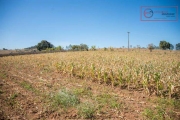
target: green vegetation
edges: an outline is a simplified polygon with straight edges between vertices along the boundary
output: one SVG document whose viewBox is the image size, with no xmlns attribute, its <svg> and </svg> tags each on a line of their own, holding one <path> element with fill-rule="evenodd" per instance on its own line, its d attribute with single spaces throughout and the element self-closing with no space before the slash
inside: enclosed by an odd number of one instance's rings
<svg viewBox="0 0 180 120">
<path fill-rule="evenodd" d="M 120 109 L 122 104 L 122 102 L 121 104 L 118 100 L 118 98 L 116 98 L 116 97 L 109 94 L 105 94 L 107 93 L 96 96 L 95 100 L 98 102 L 99 106 L 100 109 L 104 107 L 105 106 L 109 106 L 111 108 Z"/>
<path fill-rule="evenodd" d="M 157 110 L 157 108 L 155 112 L 153 109 L 149 108 L 148 108 L 144 110 L 143 115 L 147 117 L 148 120 L 162 120 L 165 118 L 163 117 L 164 111 L 161 109 Z"/>
<path fill-rule="evenodd" d="M 42 40 L 41 42 L 37 44 L 37 48 L 39 51 L 44 50 L 46 50 L 48 48 L 53 48 L 55 46 L 53 45 L 49 42 L 46 40 Z"/>
<path fill-rule="evenodd" d="M 78 115 L 86 119 L 88 119 L 93 118 L 93 117 L 95 113 L 96 109 L 94 105 L 88 102 L 84 102 L 86 103 L 81 104 L 77 107 L 78 111 Z"/>
<path fill-rule="evenodd" d="M 24 81 L 20 83 L 21 86 L 26 89 L 33 92 L 38 93 L 40 92 L 34 88 L 33 87 L 31 84 L 25 81 Z"/>
<path fill-rule="evenodd" d="M 24 81 L 25 82 L 21 82 L 21 86 L 28 90 L 33 91 L 33 86 L 32 88 L 31 84 L 28 83 Z"/>
<path fill-rule="evenodd" d="M 94 51 L 96 50 L 96 46 L 91 46 L 91 50 Z"/>
<path fill-rule="evenodd" d="M 4 73 L 2 72 L 1 71 L 0 76 L 3 80 L 4 79 L 8 76 Z"/>
<path fill-rule="evenodd" d="M 170 49 L 170 43 L 165 41 L 165 40 L 161 41 L 160 40 L 159 47 L 164 50 L 166 49 Z"/>
<path fill-rule="evenodd" d="M 107 49 L 108 48 L 104 47 L 104 51 L 107 51 Z"/>
<path fill-rule="evenodd" d="M 109 47 L 110 52 L 111 51 L 114 51 L 114 48 L 113 47 Z"/>
<path fill-rule="evenodd" d="M 18 94 L 15 93 L 11 95 L 10 98 L 10 99 L 14 99 L 19 96 L 18 95 Z"/>
<path fill-rule="evenodd" d="M 154 45 L 153 44 L 149 44 L 148 47 L 148 48 L 150 51 L 151 53 L 154 48 Z"/>
<path fill-rule="evenodd" d="M 74 94 L 69 91 L 65 90 L 67 89 L 63 89 L 61 90 L 53 96 L 52 101 L 53 99 L 53 107 L 55 107 L 55 108 L 59 106 L 59 105 L 63 107 L 63 108 L 70 107 L 74 106 L 80 103 L 80 101 L 78 97 Z"/>
<path fill-rule="evenodd" d="M 89 47 L 85 44 L 75 45 L 71 45 L 71 43 L 68 47 L 67 45 L 67 49 L 71 51 L 88 51 L 89 49 Z"/>
<path fill-rule="evenodd" d="M 18 97 L 18 94 L 17 93 L 13 93 L 8 99 L 7 102 L 9 105 L 13 107 L 13 106 L 17 104 L 16 100 L 14 99 Z"/>
<path fill-rule="evenodd" d="M 179 119 L 178 115 L 177 115 L 180 111 L 180 100 L 170 99 L 160 98 L 154 101 L 155 105 L 156 104 L 154 108 L 146 108 L 143 113 L 143 114 L 147 119 L 152 120 L 165 120 L 163 119 L 170 120 L 174 120 Z"/>
<path fill-rule="evenodd" d="M 0 94 L 3 94 L 3 90 L 0 89 Z"/>
<path fill-rule="evenodd" d="M 92 97 L 92 93 L 89 87 L 84 87 L 82 88 L 78 88 L 73 90 L 73 93 L 78 96 L 83 96 Z"/>
<path fill-rule="evenodd" d="M 180 50 L 180 43 L 177 43 L 176 46 L 176 50 Z"/>
</svg>

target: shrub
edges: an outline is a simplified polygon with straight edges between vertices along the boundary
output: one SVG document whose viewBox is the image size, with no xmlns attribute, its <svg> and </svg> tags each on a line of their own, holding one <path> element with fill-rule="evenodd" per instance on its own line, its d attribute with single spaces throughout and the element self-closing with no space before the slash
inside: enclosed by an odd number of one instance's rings
<svg viewBox="0 0 180 120">
<path fill-rule="evenodd" d="M 94 116 L 95 110 L 96 110 L 94 105 L 87 102 L 85 103 L 84 103 L 79 106 L 78 107 L 78 114 L 82 117 L 86 119 L 91 118 Z"/>
<path fill-rule="evenodd" d="M 65 107 L 69 107 L 74 106 L 80 103 L 80 101 L 77 96 L 68 91 L 64 89 L 62 90 L 53 96 L 53 106 L 56 107 L 60 105 L 60 106 Z"/>
</svg>

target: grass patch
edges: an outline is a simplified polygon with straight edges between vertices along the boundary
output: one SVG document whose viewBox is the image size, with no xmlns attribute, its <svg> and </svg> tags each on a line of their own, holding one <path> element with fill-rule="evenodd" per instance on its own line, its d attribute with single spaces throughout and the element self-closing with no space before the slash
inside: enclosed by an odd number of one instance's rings
<svg viewBox="0 0 180 120">
<path fill-rule="evenodd" d="M 168 99 L 162 98 L 159 98 L 153 102 L 157 105 L 156 106 L 155 108 L 146 108 L 143 112 L 143 114 L 147 119 L 152 120 L 165 120 L 163 119 L 169 120 L 173 120 L 180 119 L 180 115 L 179 117 L 178 114 L 180 111 L 180 100 L 174 99 Z"/>
<path fill-rule="evenodd" d="M 144 117 L 145 115 L 148 120 L 164 120 L 165 118 L 165 110 L 161 107 L 157 106 L 159 107 L 154 108 L 156 109 L 150 108 L 146 108 L 143 113 Z M 167 118 L 166 118 L 168 120 L 172 120 Z"/>
<path fill-rule="evenodd" d="M 109 106 L 111 108 L 120 109 L 122 105 L 122 103 L 119 103 L 118 98 L 116 98 L 116 97 L 109 94 L 105 94 L 107 93 L 99 95 L 96 97 L 96 101 L 98 102 L 100 108 L 101 107 L 102 108 L 104 106 Z"/>
<path fill-rule="evenodd" d="M 83 118 L 88 119 L 93 118 L 93 117 L 95 113 L 96 109 L 94 105 L 87 102 L 81 104 L 77 107 L 78 111 L 78 115 L 82 117 Z"/>
<path fill-rule="evenodd" d="M 9 98 L 7 101 L 10 106 L 13 107 L 15 105 L 16 105 L 17 102 L 16 102 L 15 98 L 19 96 L 18 95 L 17 93 L 13 93 Z"/>
<path fill-rule="evenodd" d="M 64 108 L 74 106 L 80 103 L 80 101 L 78 97 L 74 94 L 69 91 L 65 90 L 67 89 L 63 89 L 61 90 L 52 97 L 53 101 L 53 107 L 55 107 L 55 108 L 59 106 L 59 105 L 63 107 Z"/>
<path fill-rule="evenodd" d="M 21 86 L 26 89 L 32 91 L 34 91 L 34 89 L 30 83 L 23 81 L 22 83 L 21 81 Z"/>
<path fill-rule="evenodd" d="M 85 96 L 92 97 L 92 91 L 89 89 L 91 88 L 85 87 L 81 88 L 77 88 L 73 90 L 73 93 L 78 96 Z"/>
<path fill-rule="evenodd" d="M 24 81 L 20 83 L 21 86 L 27 90 L 31 91 L 37 94 L 41 93 L 36 89 L 29 83 L 25 81 Z"/>
<path fill-rule="evenodd" d="M 4 79 L 8 76 L 4 73 L 0 73 L 0 77 L 3 79 Z"/>
<path fill-rule="evenodd" d="M 18 94 L 15 93 L 11 95 L 10 98 L 10 99 L 14 99 L 19 96 L 18 95 Z"/>
</svg>

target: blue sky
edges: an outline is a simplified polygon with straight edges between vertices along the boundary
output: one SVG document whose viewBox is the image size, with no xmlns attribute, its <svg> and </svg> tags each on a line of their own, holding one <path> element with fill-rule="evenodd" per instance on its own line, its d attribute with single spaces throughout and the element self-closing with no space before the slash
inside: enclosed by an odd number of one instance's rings
<svg viewBox="0 0 180 120">
<path fill-rule="evenodd" d="M 11 49 L 17 49 L 29 47 L 35 45 L 42 40 L 46 40 L 50 42 L 56 46 L 60 45 L 64 47 L 70 44 L 79 44 L 83 43 L 89 46 L 95 45 L 100 48 L 107 47 L 120 47 L 124 46 L 127 47 L 128 31 L 130 32 L 130 45 L 135 46 L 139 45 L 145 48 L 148 44 L 152 43 L 155 45 L 159 45 L 159 41 L 164 40 L 168 41 L 174 45 L 180 42 L 180 27 L 179 16 L 177 21 L 141 21 L 140 17 L 141 15 L 140 10 L 141 6 L 176 6 L 180 7 L 180 0 L 0 0 L 0 49 L 4 48 Z"/>
</svg>

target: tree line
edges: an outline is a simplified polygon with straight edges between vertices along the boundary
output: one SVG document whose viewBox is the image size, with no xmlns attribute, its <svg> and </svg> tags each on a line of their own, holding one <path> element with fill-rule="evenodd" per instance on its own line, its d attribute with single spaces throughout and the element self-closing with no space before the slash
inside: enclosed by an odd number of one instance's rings
<svg viewBox="0 0 180 120">
<path fill-rule="evenodd" d="M 46 40 L 43 40 L 36 45 L 26 48 L 24 48 L 28 50 L 29 49 L 33 50 L 31 49 L 36 49 L 40 51 L 44 50 L 51 51 L 55 50 L 58 51 L 64 50 L 65 49 L 61 46 L 58 46 L 56 47 L 52 44 Z M 71 51 L 86 51 L 91 50 L 95 51 L 97 49 L 96 46 L 91 46 L 89 49 L 88 45 L 84 44 L 76 45 L 71 45 L 71 44 L 68 46 L 66 46 L 66 50 Z M 156 46 L 152 44 L 149 44 L 147 48 L 151 50 L 152 51 L 154 49 L 160 49 L 164 50 L 169 49 L 173 50 L 174 48 L 174 46 L 170 43 L 164 40 L 162 40 L 161 42 L 160 40 L 159 46 Z M 180 50 L 180 43 L 177 43 L 175 46 L 176 51 L 177 50 Z M 105 46 L 104 50 L 108 49 Z M 4 48 L 3 48 L 3 50 L 9 50 Z M 139 46 L 138 44 L 138 48 L 142 48 Z M 124 49 L 124 46 L 123 47 Z"/>
<path fill-rule="evenodd" d="M 30 48 L 35 48 L 36 46 L 37 50 L 41 51 L 42 50 L 63 50 L 64 48 L 60 46 L 54 47 L 55 46 L 46 40 L 43 40 L 35 46 L 34 46 Z M 89 46 L 85 44 L 75 45 L 71 45 L 71 44 L 68 46 L 66 46 L 66 50 L 73 51 L 82 51 L 95 50 L 97 49 L 96 46 L 91 46 L 91 48 L 87 47 Z M 153 44 L 149 44 L 148 47 L 148 49 L 160 49 L 164 50 L 169 49 L 173 50 L 174 48 L 174 46 L 170 43 L 164 40 L 162 40 L 161 42 L 160 40 L 159 46 L 154 46 Z M 175 50 L 180 50 L 180 43 L 177 43 L 175 48 L 177 49 Z"/>
<path fill-rule="evenodd" d="M 50 50 L 48 51 L 55 50 L 64 50 L 64 48 L 60 46 L 55 47 L 55 46 L 46 40 L 42 40 L 42 41 L 37 44 L 37 45 L 27 48 L 25 49 L 38 48 L 36 49 L 40 51 L 45 50 Z M 85 44 L 75 45 L 71 45 L 71 44 L 68 46 L 66 46 L 66 50 L 71 51 L 85 51 L 92 50 L 96 50 L 96 46 L 91 46 L 91 48 L 87 47 L 89 46 Z"/>
<path fill-rule="evenodd" d="M 96 46 L 91 46 L 91 48 L 87 47 L 89 46 L 85 44 L 75 45 L 71 45 L 71 44 L 68 46 L 66 46 L 66 50 L 75 51 L 85 51 L 92 50 L 96 50 Z M 46 40 L 43 40 L 35 46 L 39 51 L 49 49 L 51 48 L 55 50 L 56 49 L 61 50 L 64 48 L 60 46 L 56 47 Z M 169 49 L 173 50 L 174 48 L 174 46 L 170 43 L 164 40 L 162 40 L 161 42 L 160 40 L 159 46 L 154 46 L 156 45 L 150 44 L 149 43 L 148 48 L 153 49 L 160 49 L 164 50 Z M 175 47 L 177 49 L 175 50 L 180 50 L 180 43 L 177 43 Z M 138 48 L 140 48 L 139 46 Z"/>
</svg>

